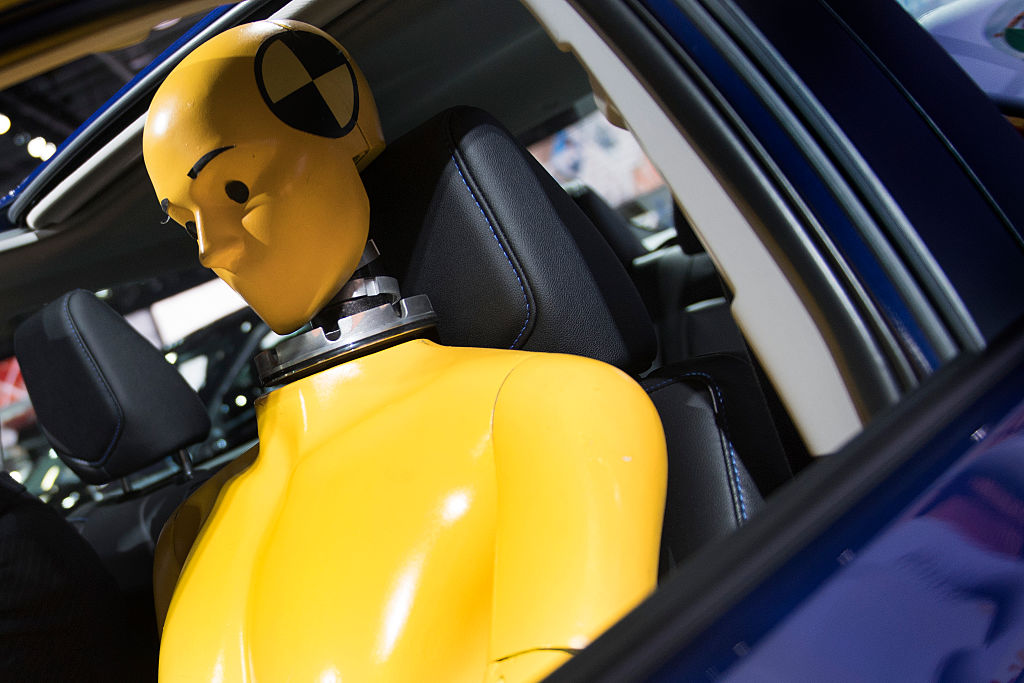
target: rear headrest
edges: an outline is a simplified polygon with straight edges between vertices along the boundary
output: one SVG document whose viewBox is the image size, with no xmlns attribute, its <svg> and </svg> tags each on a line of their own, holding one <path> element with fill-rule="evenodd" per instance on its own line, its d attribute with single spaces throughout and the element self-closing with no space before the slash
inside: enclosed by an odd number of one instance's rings
<svg viewBox="0 0 1024 683">
<path fill-rule="evenodd" d="M 612 249 L 571 198 L 498 122 L 480 110 L 463 107 L 444 112 L 388 146 L 363 174 L 371 205 L 371 235 L 381 250 L 385 266 L 398 278 L 404 295 L 427 294 L 440 317 L 439 338 L 444 344 L 557 352 L 589 356 L 637 373 L 649 367 L 656 351 L 655 331 L 637 291 Z"/>
<path fill-rule="evenodd" d="M 635 259 L 648 253 L 640 239 L 633 230 L 625 217 L 616 211 L 596 192 L 591 187 L 581 184 L 577 184 L 567 188 L 567 192 L 599 231 L 612 248 L 619 260 L 628 271 Z"/>
<path fill-rule="evenodd" d="M 61 459 L 87 483 L 105 483 L 137 471 L 183 447 L 201 441 L 210 431 L 210 420 L 199 397 L 162 355 L 118 314 L 88 291 L 73 290 L 51 303 L 21 324 L 15 333 L 15 351 L 42 430 Z"/>
</svg>

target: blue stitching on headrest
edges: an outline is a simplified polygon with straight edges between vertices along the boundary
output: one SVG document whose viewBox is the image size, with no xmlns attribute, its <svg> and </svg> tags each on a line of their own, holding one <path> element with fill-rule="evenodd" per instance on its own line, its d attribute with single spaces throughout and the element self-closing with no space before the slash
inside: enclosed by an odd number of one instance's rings
<svg viewBox="0 0 1024 683">
<path fill-rule="evenodd" d="M 117 412 L 117 422 L 114 433 L 106 450 L 97 462 L 71 457 L 71 459 L 89 466 L 95 467 L 104 465 L 118 442 L 122 426 L 123 417 L 121 408 L 104 376 L 100 371 L 91 353 L 85 344 L 70 314 L 70 304 L 71 294 L 64 298 L 63 307 L 65 317 L 76 341 L 90 364 L 94 373 L 99 379 L 112 401 Z"/>
<path fill-rule="evenodd" d="M 491 222 L 466 179 L 454 154 L 452 154 L 451 158 L 463 182 L 484 218 L 494 238 L 513 271 L 521 289 L 526 310 L 526 318 L 522 327 L 518 334 L 513 341 L 509 348 L 514 348 L 529 324 L 531 313 L 529 302 L 522 279 L 515 265 L 499 239 L 495 230 Z"/>
<path fill-rule="evenodd" d="M 645 390 L 649 394 L 670 384 L 678 382 L 680 378 L 698 376 L 705 379 L 717 398 L 719 404 L 722 408 L 721 419 L 721 425 L 728 449 L 730 467 L 737 494 L 741 517 L 744 522 L 749 519 L 743 491 L 740 479 L 736 452 L 728 432 L 727 421 L 724 413 L 725 407 L 724 397 L 714 380 L 708 373 L 696 371 L 681 374 L 674 378 L 667 379 Z"/>
<path fill-rule="evenodd" d="M 740 508 L 741 517 L 744 522 L 748 520 L 748 512 L 746 506 L 738 468 L 737 457 L 732 441 L 726 433 L 726 441 L 728 448 L 730 459 L 731 467 L 737 491 Z"/>
</svg>

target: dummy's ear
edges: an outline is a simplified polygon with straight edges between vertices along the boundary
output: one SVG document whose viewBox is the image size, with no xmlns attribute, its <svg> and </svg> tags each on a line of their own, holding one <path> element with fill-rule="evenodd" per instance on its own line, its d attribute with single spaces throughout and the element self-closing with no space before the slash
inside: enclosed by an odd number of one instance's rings
<svg viewBox="0 0 1024 683">
<path fill-rule="evenodd" d="M 339 138 L 349 133 L 356 125 L 360 106 L 356 73 L 347 55 L 330 40 L 319 34 L 300 30 L 289 30 L 272 35 L 261 44 L 255 56 L 255 76 L 260 93 L 271 112 L 286 125 L 305 132 L 329 138 Z"/>
</svg>

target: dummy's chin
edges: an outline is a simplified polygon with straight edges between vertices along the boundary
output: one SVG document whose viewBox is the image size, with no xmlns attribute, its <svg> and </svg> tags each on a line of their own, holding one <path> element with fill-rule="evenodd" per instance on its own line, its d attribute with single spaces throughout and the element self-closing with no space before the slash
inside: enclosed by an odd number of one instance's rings
<svg viewBox="0 0 1024 683">
<path fill-rule="evenodd" d="M 283 335 L 293 332 L 309 321 L 322 305 L 316 300 L 310 301 L 306 298 L 307 303 L 303 306 L 296 305 L 294 297 L 290 298 L 282 291 L 283 285 L 279 283 L 267 283 L 253 284 L 225 269 L 215 268 L 212 270 L 241 297 L 275 333 Z"/>
</svg>

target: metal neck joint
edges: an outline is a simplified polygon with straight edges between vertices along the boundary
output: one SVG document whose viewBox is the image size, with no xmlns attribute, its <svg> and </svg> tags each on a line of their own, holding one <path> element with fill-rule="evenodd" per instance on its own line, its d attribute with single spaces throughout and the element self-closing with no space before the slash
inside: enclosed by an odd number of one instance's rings
<svg viewBox="0 0 1024 683">
<path fill-rule="evenodd" d="M 437 317 L 425 294 L 402 298 L 397 279 L 375 273 L 374 263 L 380 253 L 371 239 L 353 276 L 311 321 L 312 329 L 283 341 L 276 347 L 256 355 L 255 362 L 262 383 L 266 386 L 278 385 L 310 375 L 332 366 L 414 338 L 428 336 L 436 325 Z"/>
</svg>

